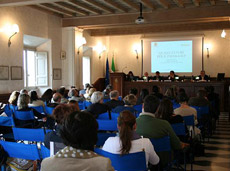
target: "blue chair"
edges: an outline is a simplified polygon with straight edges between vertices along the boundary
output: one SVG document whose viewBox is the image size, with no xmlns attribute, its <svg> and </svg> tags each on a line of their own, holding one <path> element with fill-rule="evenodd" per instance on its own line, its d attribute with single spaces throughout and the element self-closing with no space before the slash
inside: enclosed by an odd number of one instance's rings
<svg viewBox="0 0 230 171">
<path fill-rule="evenodd" d="M 117 121 L 113 120 L 103 120 L 97 119 L 98 124 L 99 126 L 98 130 L 109 131 L 117 131 L 118 130 L 117 125 Z"/>
<path fill-rule="evenodd" d="M 102 132 L 98 132 L 97 137 L 98 135 L 98 139 L 96 145 L 98 147 L 99 147 L 103 146 L 106 140 L 110 137 L 115 137 L 116 135 L 116 133 L 109 133 L 105 132 L 107 133 Z"/>
<path fill-rule="evenodd" d="M 139 113 L 143 112 L 142 111 L 142 104 L 138 105 L 134 105 L 133 108 Z"/>
<path fill-rule="evenodd" d="M 122 101 L 122 96 L 120 96 L 119 95 L 118 100 Z"/>
<path fill-rule="evenodd" d="M 3 147 L 6 152 L 8 153 L 9 157 L 25 159 L 30 160 L 40 160 L 39 152 L 37 146 L 38 145 L 32 144 L 28 144 L 18 143 L 14 142 L 0 141 L 0 143 Z"/>
<path fill-rule="evenodd" d="M 86 100 L 83 102 L 84 104 L 85 109 L 93 103 L 91 102 Z"/>
<path fill-rule="evenodd" d="M 45 113 L 44 108 L 43 106 L 31 106 L 30 108 L 34 109 L 38 112 L 44 114 Z"/>
<path fill-rule="evenodd" d="M 183 119 L 186 126 L 190 126 L 194 127 L 195 122 L 194 115 L 191 115 L 187 116 L 183 116 Z"/>
<path fill-rule="evenodd" d="M 107 99 L 103 99 L 104 104 L 105 103 L 111 100 L 108 98 Z"/>
<path fill-rule="evenodd" d="M 172 127 L 177 136 L 186 136 L 185 124 L 183 123 L 177 123 L 175 124 L 171 124 Z"/>
<path fill-rule="evenodd" d="M 79 107 L 80 110 L 84 110 L 85 108 L 84 103 L 79 101 L 78 103 Z"/>
<path fill-rule="evenodd" d="M 14 117 L 17 119 L 22 120 L 34 120 L 35 119 L 34 116 L 32 109 L 31 111 L 20 111 L 16 110 L 14 113 Z"/>
<path fill-rule="evenodd" d="M 51 107 L 45 106 L 45 113 L 49 115 L 52 115 L 52 113 L 54 109 L 54 107 Z"/>
<path fill-rule="evenodd" d="M 106 113 L 100 114 L 99 115 L 97 119 L 104 120 L 110 120 L 109 113 L 107 111 Z"/>
<path fill-rule="evenodd" d="M 19 128 L 13 127 L 13 132 L 15 141 L 16 140 L 29 141 L 44 142 L 45 136 L 45 130 L 41 128 L 39 129 L 35 129 L 23 128 Z"/>
<path fill-rule="evenodd" d="M 41 143 L 40 155 L 42 159 L 44 159 L 50 157 L 50 150 L 43 145 Z"/>
<path fill-rule="evenodd" d="M 119 113 L 111 112 L 111 119 L 113 120 L 117 120 L 117 118 L 118 118 L 120 114 Z"/>
<path fill-rule="evenodd" d="M 11 117 L 0 117 L 0 126 L 4 126 L 11 127 L 12 126 Z"/>
<path fill-rule="evenodd" d="M 173 103 L 173 109 L 179 108 L 181 105 L 177 103 Z"/>
<path fill-rule="evenodd" d="M 171 148 L 170 137 L 168 136 L 166 136 L 162 138 L 151 138 L 150 140 L 153 145 L 156 152 L 171 152 Z"/>
<path fill-rule="evenodd" d="M 135 153 L 125 154 L 127 155 L 114 154 L 107 152 L 97 148 L 95 151 L 96 153 L 101 155 L 110 159 L 115 170 L 120 171 L 147 171 L 146 162 L 145 153 L 144 151 Z"/>
<path fill-rule="evenodd" d="M 4 108 L 4 111 L 8 117 L 12 116 L 13 111 L 10 107 L 10 104 L 6 104 Z"/>
</svg>

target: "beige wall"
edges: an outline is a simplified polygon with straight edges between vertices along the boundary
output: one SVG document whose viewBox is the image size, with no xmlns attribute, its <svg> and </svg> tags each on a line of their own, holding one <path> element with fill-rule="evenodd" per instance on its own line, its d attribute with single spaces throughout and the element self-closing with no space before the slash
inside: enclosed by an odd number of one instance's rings
<svg viewBox="0 0 230 171">
<path fill-rule="evenodd" d="M 46 14 L 28 7 L 12 7 L 10 8 L 1 8 L 0 13 L 0 27 L 2 27 L 7 23 L 13 24 L 15 23 L 19 25 L 20 32 L 12 38 L 12 43 L 11 47 L 7 47 L 8 37 L 4 33 L 0 33 L 0 61 L 1 61 L 0 65 L 15 66 L 23 66 L 23 35 L 25 34 L 44 38 L 51 39 L 51 49 L 52 68 L 61 68 L 60 54 L 62 46 L 61 27 L 61 19 L 57 17 Z M 0 93 L 8 93 L 14 90 L 19 90 L 23 88 L 23 80 L 16 81 L 12 80 L 4 81 L 0 80 Z M 62 84 L 61 80 L 53 81 L 52 88 L 58 88 Z M 53 73 L 49 73 L 50 76 Z"/>
</svg>

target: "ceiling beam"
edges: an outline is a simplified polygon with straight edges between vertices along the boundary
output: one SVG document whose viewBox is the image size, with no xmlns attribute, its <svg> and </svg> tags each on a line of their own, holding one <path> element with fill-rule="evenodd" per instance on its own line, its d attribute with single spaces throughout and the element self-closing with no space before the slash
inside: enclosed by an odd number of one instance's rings
<svg viewBox="0 0 230 171">
<path fill-rule="evenodd" d="M 120 5 L 110 0 L 104 0 L 106 3 L 112 6 L 120 11 L 124 12 L 128 12 L 128 10 Z"/>
<path fill-rule="evenodd" d="M 30 7 L 43 12 L 53 15 L 63 18 L 63 15 L 61 14 L 48 9 L 45 9 L 41 7 L 34 5 L 30 5 L 27 7 Z"/>
<path fill-rule="evenodd" d="M 39 6 L 43 7 L 43 6 L 51 10 L 61 13 L 65 15 L 69 16 L 73 17 L 71 16 L 75 16 L 75 13 L 73 13 L 69 11 L 63 9 L 53 5 L 49 4 L 45 3 L 47 4 L 40 4 Z"/>
<path fill-rule="evenodd" d="M 75 13 L 82 15 L 89 15 L 89 13 L 83 10 L 77 8 L 69 4 L 62 2 L 56 2 L 55 4 L 59 5 L 59 6 L 68 10 L 70 10 Z"/>
<path fill-rule="evenodd" d="M 142 3 L 146 6 L 151 9 L 155 9 L 154 5 L 153 4 L 153 3 L 148 0 L 141 0 Z M 165 8 L 166 9 L 170 8 L 169 7 L 169 3 L 167 1 L 163 0 L 156 0 L 158 3 L 159 4 Z"/>
<path fill-rule="evenodd" d="M 0 0 L 0 7 L 14 6 L 18 6 L 31 5 L 37 5 L 41 3 L 46 3 L 61 2 L 61 1 L 64 2 L 69 0 Z"/>
<path fill-rule="evenodd" d="M 198 7 L 199 5 L 200 7 L 200 0 L 192 0 L 194 5 Z"/>
<path fill-rule="evenodd" d="M 183 0 L 173 0 L 177 5 L 177 6 L 181 7 L 185 7 L 184 4 Z"/>
<path fill-rule="evenodd" d="M 90 4 L 91 4 L 101 9 L 110 13 L 115 13 L 115 11 L 114 10 L 99 3 L 94 0 L 84 0 L 87 2 Z"/>
<path fill-rule="evenodd" d="M 74 0 L 70 0 L 69 3 L 73 3 L 72 4 L 77 6 L 83 8 L 83 9 L 96 14 L 101 14 L 103 13 L 99 10 L 93 8 L 89 6 L 82 3 L 77 2 L 79 1 Z"/>
<path fill-rule="evenodd" d="M 140 9 L 139 5 L 136 4 L 128 0 L 121 0 L 128 5 L 136 10 L 140 11 L 139 10 L 139 7 Z"/>
</svg>

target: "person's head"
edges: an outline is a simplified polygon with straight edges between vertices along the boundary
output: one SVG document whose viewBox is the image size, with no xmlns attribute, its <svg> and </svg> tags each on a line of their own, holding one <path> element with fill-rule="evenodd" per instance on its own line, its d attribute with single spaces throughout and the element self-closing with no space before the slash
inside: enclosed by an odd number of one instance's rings
<svg viewBox="0 0 230 171">
<path fill-rule="evenodd" d="M 74 88 L 72 89 L 68 92 L 68 97 L 75 97 L 77 94 L 76 90 Z"/>
<path fill-rule="evenodd" d="M 201 77 L 204 77 L 205 75 L 205 71 L 203 69 L 200 73 Z"/>
<path fill-rule="evenodd" d="M 28 94 L 28 91 L 25 89 L 21 89 L 20 92 L 20 94 Z"/>
<path fill-rule="evenodd" d="M 61 88 L 57 90 L 57 93 L 60 93 L 63 97 L 65 94 L 65 87 L 61 87 Z"/>
<path fill-rule="evenodd" d="M 146 77 L 148 77 L 148 72 L 145 72 L 144 75 Z"/>
<path fill-rule="evenodd" d="M 96 144 L 97 140 L 97 136 L 98 124 L 96 120 L 93 115 L 87 112 L 76 111 L 78 112 L 74 112 L 67 116 L 67 117 L 64 121 L 60 130 L 61 137 L 65 145 L 70 146 L 77 149 L 90 150 L 94 151 L 94 145 Z"/>
<path fill-rule="evenodd" d="M 103 103 L 103 93 L 99 91 L 95 91 L 92 95 L 91 97 L 91 101 L 93 104 L 98 103 Z"/>
<path fill-rule="evenodd" d="M 169 121 L 169 120 L 173 113 L 173 105 L 171 101 L 172 100 L 170 100 L 166 98 L 164 99 L 160 102 L 160 103 L 156 113 L 157 113 L 156 116 L 158 118 L 159 118 Z"/>
<path fill-rule="evenodd" d="M 85 88 L 86 90 L 89 86 L 90 88 L 90 84 L 88 83 L 85 84 Z"/>
<path fill-rule="evenodd" d="M 13 91 L 10 96 L 8 102 L 11 104 L 16 106 L 17 104 L 18 97 L 20 93 L 17 91 Z"/>
<path fill-rule="evenodd" d="M 155 93 L 159 93 L 159 87 L 155 85 L 152 87 L 152 92 Z"/>
<path fill-rule="evenodd" d="M 131 88 L 129 92 L 129 94 L 132 94 L 136 96 L 138 92 L 139 91 L 135 88 Z"/>
<path fill-rule="evenodd" d="M 143 101 L 144 99 L 148 94 L 149 96 L 149 92 L 148 89 L 142 89 L 140 93 L 140 96 Z"/>
<path fill-rule="evenodd" d="M 71 105 L 65 104 L 61 104 L 56 107 L 55 108 L 53 111 L 52 115 L 55 120 L 58 123 L 56 124 L 61 124 L 65 121 L 64 120 L 67 116 L 75 111 L 73 107 Z"/>
<path fill-rule="evenodd" d="M 61 101 L 62 95 L 59 93 L 55 93 L 53 94 L 53 98 L 52 98 L 54 103 L 60 103 Z"/>
<path fill-rule="evenodd" d="M 114 91 L 111 91 L 109 95 L 110 95 L 110 99 L 113 99 L 118 100 L 119 94 L 120 93 L 116 90 L 112 90 Z"/>
<path fill-rule="evenodd" d="M 68 103 L 70 106 L 74 108 L 74 111 L 79 111 L 80 109 L 77 101 L 73 100 L 70 100 Z"/>
<path fill-rule="evenodd" d="M 29 92 L 30 100 L 31 104 L 32 102 L 38 100 L 38 96 L 36 91 L 31 91 Z"/>
<path fill-rule="evenodd" d="M 120 151 L 122 155 L 125 154 L 129 153 L 129 152 L 131 148 L 131 143 L 133 136 L 133 132 L 136 128 L 136 119 L 134 115 L 129 111 L 122 111 L 119 116 L 118 118 L 118 122 L 117 123 L 119 131 L 119 135 L 121 142 L 121 144 L 122 146 Z"/>
<path fill-rule="evenodd" d="M 127 105 L 133 105 L 131 106 L 136 105 L 137 99 L 135 95 L 131 94 L 130 94 L 126 96 L 125 96 L 123 100 L 126 106 Z"/>
<path fill-rule="evenodd" d="M 96 88 L 90 88 L 89 91 L 88 95 L 89 95 L 90 98 L 95 91 L 96 93 Z"/>
<path fill-rule="evenodd" d="M 184 92 L 180 93 L 179 93 L 177 97 L 177 101 L 181 104 L 184 103 L 182 104 L 187 104 L 187 103 L 189 99 L 187 95 L 185 94 L 187 93 L 182 93 Z"/>
<path fill-rule="evenodd" d="M 30 98 L 28 94 L 20 94 L 18 98 L 17 104 L 18 110 L 24 109 L 27 108 L 30 100 Z"/>
<path fill-rule="evenodd" d="M 170 77 L 174 77 L 175 75 L 174 71 L 170 71 Z"/>
<path fill-rule="evenodd" d="M 207 93 L 205 90 L 199 90 L 197 93 L 197 97 L 203 98 L 206 97 Z"/>
<path fill-rule="evenodd" d="M 144 108 L 144 112 L 148 112 L 154 114 L 155 114 L 156 111 L 158 107 L 160 102 L 158 98 L 156 96 L 152 95 L 149 95 L 145 97 L 144 102 L 144 106 L 143 104 Z"/>
<path fill-rule="evenodd" d="M 165 96 L 173 99 L 174 98 L 175 98 L 174 92 L 173 88 L 168 88 L 165 93 Z"/>
<path fill-rule="evenodd" d="M 114 90 L 113 89 L 112 85 L 110 84 L 106 86 L 106 90 L 107 89 L 110 91 Z"/>
<path fill-rule="evenodd" d="M 157 70 L 155 74 L 157 75 L 155 76 L 160 76 L 160 72 L 158 71 Z"/>
<path fill-rule="evenodd" d="M 129 71 L 128 74 L 130 76 L 134 76 L 133 72 L 131 71 Z"/>
<path fill-rule="evenodd" d="M 43 94 L 41 97 L 43 101 L 50 102 L 52 98 L 53 94 L 53 90 L 51 89 L 47 89 Z"/>
</svg>

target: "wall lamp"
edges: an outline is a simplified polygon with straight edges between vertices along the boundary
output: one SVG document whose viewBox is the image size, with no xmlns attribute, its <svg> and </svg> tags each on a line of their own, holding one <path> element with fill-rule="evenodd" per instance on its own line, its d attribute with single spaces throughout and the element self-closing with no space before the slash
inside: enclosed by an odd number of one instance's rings
<svg viewBox="0 0 230 171">
<path fill-rule="evenodd" d="M 19 26 L 16 24 L 10 25 L 8 24 L 6 25 L 2 28 L 0 28 L 0 32 L 4 32 L 5 33 L 9 36 L 8 43 L 8 47 L 12 46 L 11 45 L 11 38 L 16 35 L 19 31 Z"/>
<path fill-rule="evenodd" d="M 101 59 L 101 57 L 102 53 L 106 51 L 106 47 L 104 45 L 103 46 L 101 42 L 100 42 L 95 46 L 92 48 L 97 51 L 99 55 L 99 59 Z"/>
<path fill-rule="evenodd" d="M 79 55 L 80 53 L 80 49 L 85 43 L 86 45 L 86 41 L 85 37 L 81 37 L 80 40 L 79 46 L 80 45 L 78 48 L 77 54 Z"/>
<path fill-rule="evenodd" d="M 224 29 L 223 30 L 221 34 L 221 38 L 225 38 L 226 37 L 226 33 Z"/>
<path fill-rule="evenodd" d="M 106 51 L 106 47 L 104 45 L 103 48 L 102 48 L 100 53 L 99 54 L 99 59 L 101 59 L 101 57 L 102 53 Z"/>
<path fill-rule="evenodd" d="M 133 47 L 133 51 L 134 51 L 136 55 L 136 59 L 138 59 L 139 58 L 138 53 L 138 51 L 139 53 L 141 49 L 140 44 L 134 44 Z"/>
<path fill-rule="evenodd" d="M 205 44 L 205 48 L 207 49 L 207 58 L 209 58 L 210 54 L 209 56 L 209 51 L 211 47 L 211 44 Z"/>
</svg>

